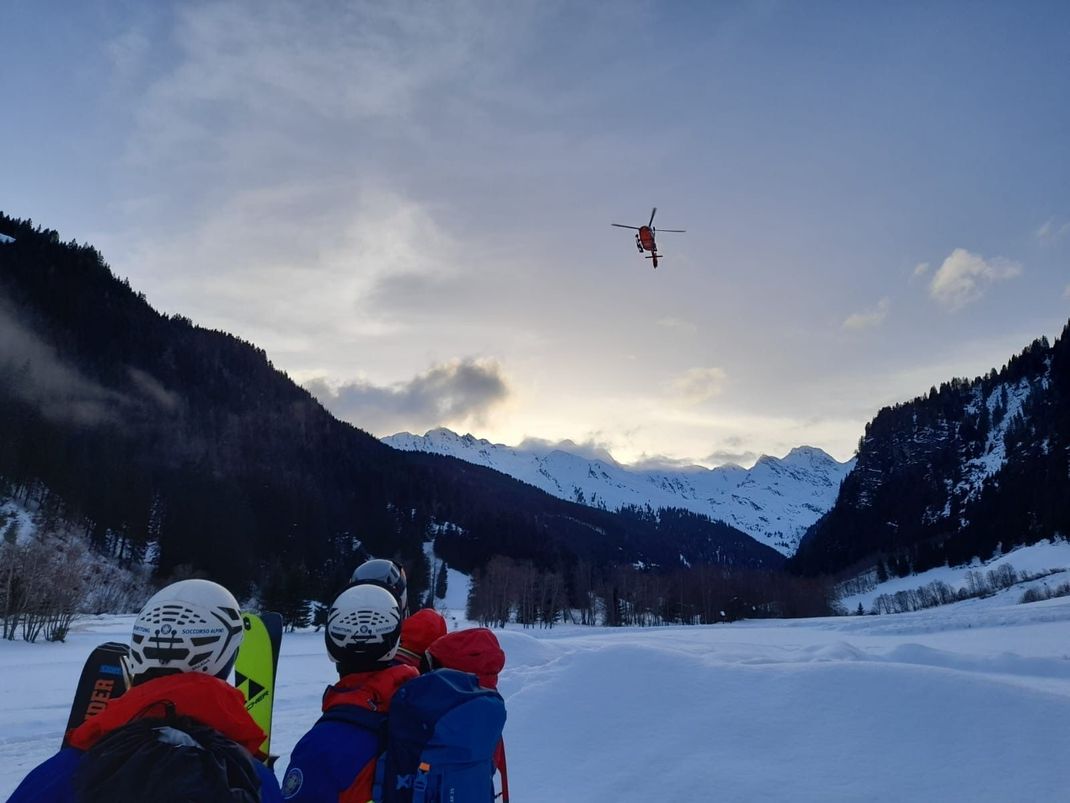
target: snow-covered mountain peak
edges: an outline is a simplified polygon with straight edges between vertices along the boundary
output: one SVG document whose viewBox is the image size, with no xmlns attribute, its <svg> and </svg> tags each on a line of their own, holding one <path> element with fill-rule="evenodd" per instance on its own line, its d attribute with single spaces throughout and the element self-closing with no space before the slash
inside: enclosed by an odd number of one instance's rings
<svg viewBox="0 0 1070 803">
<path fill-rule="evenodd" d="M 762 465 L 779 467 L 784 466 L 803 466 L 826 467 L 840 465 L 838 461 L 826 452 L 818 447 L 804 445 L 792 448 L 784 457 L 777 457 L 773 455 L 764 454 L 759 457 L 754 465 Z"/>
<path fill-rule="evenodd" d="M 711 470 L 700 466 L 649 468 L 626 467 L 609 457 L 571 452 L 568 443 L 530 439 L 516 447 L 492 443 L 469 434 L 463 436 L 440 427 L 419 436 L 404 432 L 382 439 L 397 449 L 443 454 L 498 470 L 564 499 L 613 510 L 627 505 L 683 508 L 722 520 L 787 555 L 793 554 L 804 531 L 833 504 L 840 483 L 854 463 L 840 463 L 817 447 L 798 446 L 782 458 L 764 455 L 750 470 L 731 463 Z"/>
<path fill-rule="evenodd" d="M 820 448 L 806 445 L 802 445 L 791 449 L 787 455 L 782 459 L 786 462 L 805 462 L 821 464 L 832 464 L 837 462 L 832 456 Z"/>
</svg>

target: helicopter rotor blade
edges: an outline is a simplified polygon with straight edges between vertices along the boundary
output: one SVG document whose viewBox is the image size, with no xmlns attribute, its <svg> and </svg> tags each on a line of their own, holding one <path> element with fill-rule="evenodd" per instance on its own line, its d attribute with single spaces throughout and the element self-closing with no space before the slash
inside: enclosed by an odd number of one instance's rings
<svg viewBox="0 0 1070 803">
<path fill-rule="evenodd" d="M 635 227 L 622 224 L 620 224 L 612 223 L 611 226 L 626 228 L 628 229 L 639 230 L 640 227 Z"/>
<path fill-rule="evenodd" d="M 687 231 L 685 230 L 680 230 L 660 229 L 655 230 L 658 232 L 680 233 L 684 233 Z"/>
<path fill-rule="evenodd" d="M 651 226 L 652 226 L 654 217 L 658 208 L 654 207 L 651 214 L 649 223 L 646 225 Z"/>
</svg>

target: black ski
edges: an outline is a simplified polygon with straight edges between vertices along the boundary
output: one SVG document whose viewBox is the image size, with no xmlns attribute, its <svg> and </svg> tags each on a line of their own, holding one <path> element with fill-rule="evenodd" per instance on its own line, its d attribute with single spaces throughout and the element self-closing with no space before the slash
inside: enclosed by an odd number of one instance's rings
<svg viewBox="0 0 1070 803">
<path fill-rule="evenodd" d="M 80 725 L 89 718 L 103 712 L 113 700 L 122 695 L 128 689 L 128 682 L 124 664 L 129 653 L 129 645 L 117 642 L 107 642 L 95 648 L 85 662 L 76 690 L 62 744 L 63 748 L 69 745 L 67 738 L 70 731 Z"/>
</svg>

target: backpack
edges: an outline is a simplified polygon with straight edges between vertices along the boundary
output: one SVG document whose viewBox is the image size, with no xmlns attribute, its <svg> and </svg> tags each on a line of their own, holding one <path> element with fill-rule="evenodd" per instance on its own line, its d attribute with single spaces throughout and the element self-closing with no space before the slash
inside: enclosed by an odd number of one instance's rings
<svg viewBox="0 0 1070 803">
<path fill-rule="evenodd" d="M 491 630 L 484 628 L 471 628 L 464 630 L 451 632 L 435 640 L 426 650 L 426 659 L 429 666 L 454 669 L 475 674 L 483 688 L 497 689 L 499 674 L 505 665 L 505 655 L 497 638 Z M 507 766 L 504 741 L 500 741 L 495 752 L 494 764 L 500 776 L 501 803 L 509 803 L 509 792 Z"/>
<path fill-rule="evenodd" d="M 377 803 L 490 803 L 495 797 L 493 782 L 493 759 L 506 719 L 504 700 L 497 691 L 481 688 L 475 675 L 448 669 L 439 669 L 409 680 L 393 696 L 387 722 L 386 749 L 377 763 L 373 799 Z"/>
<path fill-rule="evenodd" d="M 75 784 L 78 800 L 87 803 L 134 803 L 151 800 L 156 803 L 261 803 L 260 780 L 251 757 L 245 749 L 215 730 L 184 717 L 170 716 L 166 719 L 138 718 L 108 734 L 87 751 L 80 764 Z"/>
</svg>

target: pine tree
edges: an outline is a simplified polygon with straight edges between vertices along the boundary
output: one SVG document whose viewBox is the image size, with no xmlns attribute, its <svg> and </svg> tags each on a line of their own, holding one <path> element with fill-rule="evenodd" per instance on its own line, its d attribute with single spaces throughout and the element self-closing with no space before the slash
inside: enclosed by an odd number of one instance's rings
<svg viewBox="0 0 1070 803">
<path fill-rule="evenodd" d="M 445 600 L 447 589 L 447 565 L 444 560 L 439 567 L 434 586 L 434 598 L 441 600 Z"/>
</svg>

